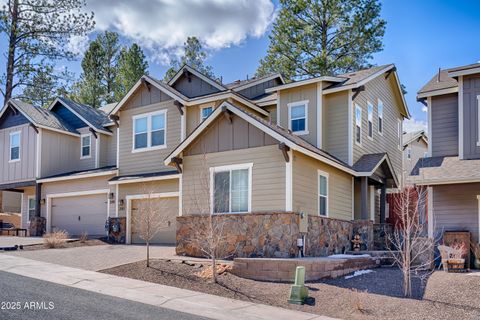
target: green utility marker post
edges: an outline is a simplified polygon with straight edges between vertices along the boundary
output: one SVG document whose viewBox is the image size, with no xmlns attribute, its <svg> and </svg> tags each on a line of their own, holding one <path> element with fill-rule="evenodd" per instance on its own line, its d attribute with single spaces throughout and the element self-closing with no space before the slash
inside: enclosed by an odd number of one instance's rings
<svg viewBox="0 0 480 320">
<path fill-rule="evenodd" d="M 288 302 L 292 304 L 298 304 L 302 305 L 306 302 L 305 301 L 308 296 L 308 288 L 304 286 L 305 280 L 305 267 L 301 266 L 297 266 L 296 268 L 295 279 L 295 283 L 291 288 L 290 299 L 288 299 Z"/>
</svg>

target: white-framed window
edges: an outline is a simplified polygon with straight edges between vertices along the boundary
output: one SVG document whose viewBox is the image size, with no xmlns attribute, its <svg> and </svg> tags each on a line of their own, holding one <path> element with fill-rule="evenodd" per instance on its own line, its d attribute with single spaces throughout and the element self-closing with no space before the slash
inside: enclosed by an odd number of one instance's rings
<svg viewBox="0 0 480 320">
<path fill-rule="evenodd" d="M 373 105 L 369 102 L 367 102 L 367 107 L 368 125 L 368 137 L 372 139 L 373 139 Z"/>
<path fill-rule="evenodd" d="M 132 152 L 138 152 L 166 148 L 166 128 L 167 110 L 162 110 L 157 112 L 147 114 L 137 115 L 133 117 L 133 139 Z"/>
<path fill-rule="evenodd" d="M 308 106 L 309 100 L 294 102 L 288 104 L 288 120 L 289 130 L 298 135 L 303 135 L 308 134 Z"/>
<path fill-rule="evenodd" d="M 402 141 L 402 122 L 399 118 L 397 121 L 397 137 L 398 147 L 401 151 Z"/>
<path fill-rule="evenodd" d="M 31 220 L 35 215 L 36 201 L 35 196 L 29 196 L 28 199 L 28 221 L 32 221 Z"/>
<path fill-rule="evenodd" d="M 355 143 L 357 144 L 361 144 L 361 140 L 362 120 L 362 110 L 360 106 L 356 104 L 355 107 Z"/>
<path fill-rule="evenodd" d="M 322 171 L 318 171 L 318 214 L 321 216 L 328 216 L 328 173 Z"/>
<path fill-rule="evenodd" d="M 209 106 L 207 107 L 202 107 L 200 110 L 200 118 L 202 122 L 213 112 L 213 106 Z"/>
<path fill-rule="evenodd" d="M 412 151 L 410 147 L 408 147 L 407 150 L 407 159 L 410 160 L 411 160 L 411 153 Z"/>
<path fill-rule="evenodd" d="M 91 156 L 91 134 L 82 134 L 81 137 L 81 151 L 80 158 L 83 159 L 90 158 Z"/>
<path fill-rule="evenodd" d="M 9 158 L 9 162 L 13 162 L 20 161 L 20 149 L 21 137 L 21 133 L 22 132 L 19 131 L 15 132 L 11 132 L 9 137 L 10 141 L 9 140 L 10 145 Z"/>
<path fill-rule="evenodd" d="M 477 95 L 477 129 L 477 146 L 480 146 L 480 95 Z"/>
<path fill-rule="evenodd" d="M 211 168 L 211 201 L 212 205 L 211 212 L 215 214 L 228 213 L 245 213 L 251 211 L 252 170 L 253 163 L 246 164 L 243 164 L 227 166 L 215 167 Z"/>
<path fill-rule="evenodd" d="M 378 113 L 378 133 L 381 134 L 383 133 L 383 127 L 384 123 L 383 120 L 383 103 L 379 98 L 377 103 Z"/>
</svg>

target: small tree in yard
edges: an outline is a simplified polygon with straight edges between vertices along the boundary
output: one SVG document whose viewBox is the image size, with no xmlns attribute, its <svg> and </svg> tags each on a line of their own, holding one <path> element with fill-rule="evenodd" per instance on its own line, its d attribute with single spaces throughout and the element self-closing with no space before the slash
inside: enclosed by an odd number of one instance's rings
<svg viewBox="0 0 480 320">
<path fill-rule="evenodd" d="M 398 220 L 393 232 L 387 236 L 389 247 L 396 263 L 399 267 L 403 275 L 403 292 L 405 297 L 412 297 L 412 276 L 417 276 L 424 280 L 430 275 L 429 270 L 432 270 L 434 260 L 433 256 L 435 241 L 427 237 L 426 204 L 427 192 L 425 187 L 407 187 L 395 196 L 394 209 Z M 433 223 L 433 221 L 428 221 L 428 223 Z"/>
<path fill-rule="evenodd" d="M 139 201 L 139 205 L 132 218 L 133 222 L 133 226 L 141 239 L 145 241 L 146 245 L 146 255 L 147 267 L 150 267 L 150 243 L 153 239 L 161 230 L 169 227 L 170 223 L 168 214 L 166 209 L 159 200 L 159 198 L 154 196 L 154 193 L 151 189 L 143 193 L 147 195 L 147 197 Z"/>
</svg>

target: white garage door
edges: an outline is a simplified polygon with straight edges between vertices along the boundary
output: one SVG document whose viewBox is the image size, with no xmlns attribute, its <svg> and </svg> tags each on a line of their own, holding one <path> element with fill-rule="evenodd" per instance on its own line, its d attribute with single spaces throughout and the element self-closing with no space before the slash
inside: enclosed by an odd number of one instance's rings
<svg viewBox="0 0 480 320">
<path fill-rule="evenodd" d="M 178 215 L 178 197 L 170 197 L 168 198 L 162 198 L 152 199 L 152 207 L 156 207 L 152 211 L 158 216 L 159 226 L 158 231 L 150 242 L 156 244 L 176 244 L 176 218 Z M 141 228 L 139 224 L 144 223 L 145 227 L 145 219 L 141 219 L 142 215 L 142 211 L 148 210 L 148 200 L 132 200 L 131 207 L 131 240 L 132 244 L 146 243 L 145 242 L 142 237 Z M 143 213 L 143 217 L 145 217 L 147 213 Z"/>
<path fill-rule="evenodd" d="M 66 230 L 71 236 L 76 236 L 80 235 L 84 232 L 87 232 L 89 236 L 94 236 L 105 235 L 105 224 L 107 217 L 107 198 L 106 194 L 96 194 L 94 195 L 90 195 L 70 197 L 53 198 L 51 208 L 51 229 L 52 231 L 56 229 Z"/>
</svg>

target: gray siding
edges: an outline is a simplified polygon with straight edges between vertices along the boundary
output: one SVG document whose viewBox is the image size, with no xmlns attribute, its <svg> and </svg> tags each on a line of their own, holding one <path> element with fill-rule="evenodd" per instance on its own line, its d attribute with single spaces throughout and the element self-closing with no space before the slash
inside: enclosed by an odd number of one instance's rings
<svg viewBox="0 0 480 320">
<path fill-rule="evenodd" d="M 80 162 L 80 138 L 75 136 L 68 135 L 48 130 L 42 129 L 41 158 L 41 177 L 45 177 L 57 174 L 79 170 Z M 93 138 L 91 142 L 95 142 Z"/>
<path fill-rule="evenodd" d="M 467 230 L 471 232 L 474 240 L 478 242 L 479 226 L 479 212 L 477 195 L 480 195 L 480 183 L 472 184 L 460 184 L 433 186 L 433 205 L 434 225 L 437 232 Z"/>
<path fill-rule="evenodd" d="M 423 158 L 428 150 L 428 146 L 423 139 L 419 140 L 420 141 L 415 140 L 406 146 L 403 152 L 403 159 L 404 179 L 408 179 L 408 177 L 415 166 L 419 159 Z M 411 159 L 408 159 L 407 154 L 409 147 L 411 150 Z M 405 181 L 409 184 L 409 181 Z"/>
<path fill-rule="evenodd" d="M 221 91 L 214 86 L 206 82 L 193 74 L 189 74 L 190 82 L 188 79 L 183 73 L 177 80 L 174 84 L 173 87 L 184 95 L 190 98 L 209 94 Z"/>
<path fill-rule="evenodd" d="M 457 94 L 450 94 L 431 98 L 431 116 L 432 126 L 430 143 L 432 143 L 432 156 L 449 156 L 458 155 L 458 98 Z"/>
<path fill-rule="evenodd" d="M 22 125 L 0 130 L 0 148 L 2 152 L 0 164 L 0 184 L 34 180 L 36 175 L 35 169 L 36 167 L 36 145 L 37 135 L 33 128 L 27 123 Z M 16 132 L 21 131 L 20 152 L 20 161 L 9 162 L 10 152 L 10 133 Z"/>
<path fill-rule="evenodd" d="M 476 159 L 480 158 L 480 146 L 477 146 L 477 142 L 480 141 L 480 135 L 478 119 L 479 118 L 478 111 L 478 103 L 477 96 L 480 95 L 480 76 L 476 75 L 474 76 L 464 77 L 463 86 L 463 109 L 464 115 L 463 119 L 464 127 L 464 159 Z"/>
<path fill-rule="evenodd" d="M 242 90 L 238 91 L 237 92 L 246 97 L 250 99 L 261 96 L 261 95 L 265 94 L 265 90 L 272 87 L 277 86 L 281 84 L 280 80 L 278 78 L 274 78 L 276 79 L 269 80 L 247 88 Z"/>
<path fill-rule="evenodd" d="M 323 97 L 323 112 L 324 113 L 323 122 L 324 127 L 323 130 L 323 149 L 347 163 L 348 163 L 348 92 L 346 91 L 330 94 Z"/>
<path fill-rule="evenodd" d="M 277 144 L 278 142 L 262 131 L 237 116 L 232 116 L 231 122 L 221 115 L 207 130 L 205 130 L 199 138 L 190 145 L 188 149 L 184 151 L 185 155 L 193 155 L 251 148 Z"/>
<path fill-rule="evenodd" d="M 100 167 L 116 165 L 116 154 L 117 134 L 116 127 L 110 127 L 114 134 L 110 135 L 99 134 L 100 138 L 100 152 L 99 157 L 100 155 L 99 163 Z"/>
<path fill-rule="evenodd" d="M 89 131 L 89 127 L 84 127 L 77 130 L 82 134 L 90 134 L 91 138 L 91 144 L 90 157 L 82 159 L 81 158 L 81 141 L 82 140 L 78 139 L 78 144 L 77 155 L 79 159 L 79 165 L 78 170 L 86 170 L 90 169 L 95 168 L 96 158 L 95 160 L 96 154 L 96 140 L 92 133 Z M 97 134 L 97 137 L 101 135 Z"/>
</svg>

